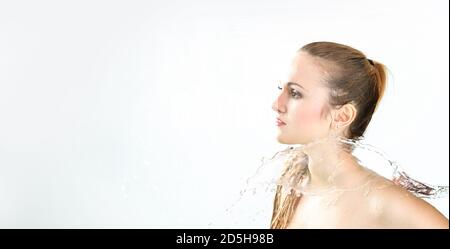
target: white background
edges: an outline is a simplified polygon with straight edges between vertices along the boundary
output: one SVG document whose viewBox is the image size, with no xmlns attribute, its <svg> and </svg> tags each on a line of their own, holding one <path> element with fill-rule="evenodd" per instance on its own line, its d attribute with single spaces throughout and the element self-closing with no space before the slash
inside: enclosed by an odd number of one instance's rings
<svg viewBox="0 0 450 249">
<path fill-rule="evenodd" d="M 278 91 L 276 81 L 285 76 L 291 59 L 298 48 L 309 42 L 323 40 L 343 43 L 362 50 L 368 57 L 386 64 L 391 72 L 386 94 L 367 131 L 365 142 L 380 148 L 401 165 L 415 178 L 432 184 L 449 185 L 449 179 L 449 72 L 449 22 L 448 1 L 393 1 L 389 0 L 365 1 L 266 1 L 172 1 L 12 1 L 0 0 L 0 227 L 28 228 L 119 227 L 171 228 L 205 228 L 212 222 L 214 227 L 226 227 L 232 224 L 223 211 L 238 197 L 247 177 L 253 174 L 262 158 L 283 147 L 275 141 L 276 128 L 271 104 Z M 252 209 L 271 208 L 272 202 L 257 202 L 247 208 L 248 213 L 237 213 L 235 227 L 249 226 Z M 448 198 L 433 200 L 433 204 L 448 217 L 449 211 Z M 269 219 L 254 223 L 267 228 Z"/>
</svg>

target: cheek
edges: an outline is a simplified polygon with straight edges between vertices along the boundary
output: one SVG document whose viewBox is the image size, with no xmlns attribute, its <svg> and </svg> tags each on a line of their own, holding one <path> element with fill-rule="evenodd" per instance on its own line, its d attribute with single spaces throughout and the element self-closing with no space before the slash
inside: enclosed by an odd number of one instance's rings
<svg viewBox="0 0 450 249">
<path fill-rule="evenodd" d="M 312 125 L 316 125 L 323 120 L 322 120 L 325 113 L 325 109 L 324 108 L 317 105 L 313 105 L 311 106 L 304 106 L 298 109 L 295 119 L 299 126 L 303 126 L 303 127 Z"/>
</svg>

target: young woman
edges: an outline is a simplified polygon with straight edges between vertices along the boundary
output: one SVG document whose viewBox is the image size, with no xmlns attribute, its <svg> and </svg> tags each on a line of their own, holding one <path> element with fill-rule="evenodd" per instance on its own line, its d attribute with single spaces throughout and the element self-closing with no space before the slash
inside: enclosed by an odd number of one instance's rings
<svg viewBox="0 0 450 249">
<path fill-rule="evenodd" d="M 305 145 L 295 159 L 288 160 L 283 174 L 280 178 L 285 178 L 297 187 L 288 189 L 279 184 L 275 197 L 271 228 L 449 228 L 449 220 L 430 204 L 417 197 L 401 185 L 389 180 L 362 166 L 352 154 L 353 146 L 340 142 L 339 138 L 355 140 L 361 139 L 385 90 L 386 74 L 384 65 L 368 58 L 361 52 L 349 46 L 330 42 L 315 42 L 306 45 L 298 50 L 292 62 L 292 67 L 287 80 L 278 88 L 281 90 L 272 107 L 278 114 L 277 124 L 279 128 L 277 139 L 280 143 Z"/>
</svg>

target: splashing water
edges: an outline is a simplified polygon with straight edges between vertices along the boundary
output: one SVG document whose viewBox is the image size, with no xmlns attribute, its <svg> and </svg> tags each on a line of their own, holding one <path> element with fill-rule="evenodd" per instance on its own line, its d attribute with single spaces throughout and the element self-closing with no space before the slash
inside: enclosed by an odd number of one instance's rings
<svg viewBox="0 0 450 249">
<path fill-rule="evenodd" d="M 263 193 L 271 205 L 271 199 L 276 191 L 277 187 L 281 185 L 283 194 L 287 194 L 293 189 L 297 196 L 302 195 L 321 195 L 334 193 L 336 197 L 329 201 L 327 205 L 333 205 L 342 193 L 349 191 L 363 190 L 365 197 L 374 189 L 380 189 L 395 184 L 400 186 L 412 193 L 419 198 L 428 198 L 430 199 L 448 197 L 449 193 L 449 186 L 441 186 L 424 183 L 411 178 L 400 166 L 397 162 L 390 160 L 381 150 L 369 145 L 356 140 L 338 137 L 338 142 L 376 154 L 386 161 L 390 167 L 389 178 L 391 184 L 385 184 L 374 188 L 371 183 L 375 181 L 375 172 L 364 166 L 365 168 L 374 173 L 365 179 L 364 183 L 350 188 L 343 188 L 333 187 L 318 191 L 310 191 L 306 186 L 308 182 L 308 158 L 304 152 L 305 146 L 311 146 L 320 142 L 318 141 L 305 145 L 291 145 L 283 150 L 277 152 L 269 158 L 262 157 L 261 162 L 255 173 L 246 180 L 244 189 L 240 191 L 239 196 L 225 211 L 226 216 L 230 216 L 236 205 L 242 201 L 245 196 L 247 200 L 249 194 L 254 197 L 258 193 Z M 338 162 L 329 178 L 330 183 L 333 181 L 334 174 L 337 170 L 342 162 Z M 252 221 L 255 221 L 257 215 L 262 215 L 263 210 L 254 210 Z M 207 226 L 213 226 L 212 222 Z"/>
<path fill-rule="evenodd" d="M 449 193 L 449 186 L 440 186 L 422 183 L 412 178 L 402 169 L 398 163 L 387 158 L 387 157 L 384 153 L 370 145 L 361 143 L 361 142 L 348 139 L 344 138 L 339 139 L 344 143 L 356 146 L 378 154 L 385 160 L 387 161 L 392 168 L 392 180 L 395 184 L 400 185 L 420 198 L 438 198 L 447 197 Z"/>
</svg>

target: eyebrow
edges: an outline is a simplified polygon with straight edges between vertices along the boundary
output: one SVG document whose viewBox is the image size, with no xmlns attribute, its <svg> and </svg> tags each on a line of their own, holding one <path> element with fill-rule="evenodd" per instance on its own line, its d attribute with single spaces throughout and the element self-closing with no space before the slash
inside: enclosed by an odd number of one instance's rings
<svg viewBox="0 0 450 249">
<path fill-rule="evenodd" d="M 296 85 L 303 89 L 303 90 L 307 91 L 303 86 L 298 83 L 292 82 L 287 82 L 287 86 Z"/>
</svg>

